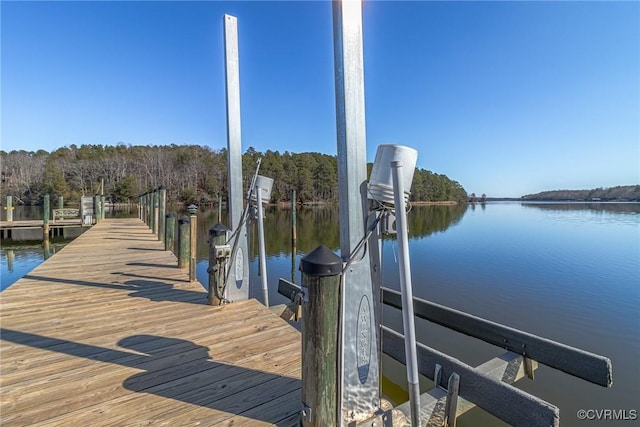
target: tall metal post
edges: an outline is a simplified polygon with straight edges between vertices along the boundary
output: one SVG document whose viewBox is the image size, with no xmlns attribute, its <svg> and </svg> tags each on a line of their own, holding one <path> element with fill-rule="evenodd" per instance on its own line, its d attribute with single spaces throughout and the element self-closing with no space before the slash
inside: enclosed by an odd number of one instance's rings
<svg viewBox="0 0 640 427">
<path fill-rule="evenodd" d="M 229 190 L 228 198 L 229 216 L 229 221 L 237 242 L 232 256 L 229 274 L 226 299 L 230 301 L 249 299 L 249 287 L 248 240 L 246 224 L 242 221 L 243 199 L 241 137 L 240 92 L 237 17 L 224 14 L 224 22 L 226 103 L 227 123 L 227 158 Z"/>
<path fill-rule="evenodd" d="M 292 253 L 291 262 L 291 280 L 294 284 L 295 282 L 296 268 L 295 270 L 297 252 L 296 248 L 297 240 L 296 207 L 296 191 L 297 190 L 293 189 L 291 199 L 291 228 L 292 232 L 291 247 L 291 255 Z"/>
<path fill-rule="evenodd" d="M 166 189 L 163 185 L 159 188 L 158 197 L 159 202 L 158 205 L 159 206 L 158 213 L 158 240 L 164 242 L 165 240 L 165 232 L 166 210 Z"/>
<path fill-rule="evenodd" d="M 394 203 L 395 207 L 399 258 L 399 272 L 403 306 L 402 306 L 404 338 L 408 385 L 410 402 L 412 425 L 420 426 L 420 394 L 415 331 L 411 273 L 405 200 L 405 192 L 402 171 L 403 166 L 401 161 L 391 161 L 391 168 L 394 191 Z"/>
<path fill-rule="evenodd" d="M 380 351 L 379 318 L 380 258 L 377 232 L 372 233 L 366 246 L 357 253 L 352 253 L 365 235 L 365 228 L 376 219 L 369 213 L 366 192 L 366 142 L 362 26 L 362 6 L 359 0 L 332 1 L 333 13 L 334 59 L 335 79 L 338 162 L 340 242 L 343 262 L 354 258 L 360 261 L 352 262 L 344 273 L 341 294 L 341 376 L 339 382 L 341 389 L 340 416 L 344 424 L 369 418 L 380 406 L 379 355 Z"/>
</svg>

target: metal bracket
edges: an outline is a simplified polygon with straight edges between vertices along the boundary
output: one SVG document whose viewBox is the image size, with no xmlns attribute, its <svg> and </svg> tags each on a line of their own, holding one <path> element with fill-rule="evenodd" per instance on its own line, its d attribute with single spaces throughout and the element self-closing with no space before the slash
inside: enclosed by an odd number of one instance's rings
<svg viewBox="0 0 640 427">
<path fill-rule="evenodd" d="M 214 245 L 215 254 L 215 258 L 219 260 L 222 259 L 226 259 L 230 257 L 231 255 L 231 249 L 230 245 L 226 244 L 227 245 Z"/>
<path fill-rule="evenodd" d="M 310 407 L 303 402 L 302 405 L 303 407 L 301 411 L 301 415 L 302 419 L 308 423 L 311 423 L 312 419 L 311 417 L 312 411 L 311 407 Z"/>
<path fill-rule="evenodd" d="M 526 375 L 529 379 L 534 380 L 535 378 L 534 372 L 537 364 L 537 362 L 523 355 L 523 365 L 524 371 Z"/>
<path fill-rule="evenodd" d="M 367 419 L 363 421 L 353 421 L 347 424 L 347 427 L 393 427 L 393 421 L 392 410 L 384 411 L 380 410 L 371 418 Z"/>
<path fill-rule="evenodd" d="M 449 379 L 447 387 L 447 394 L 445 408 L 445 427 L 456 427 L 456 417 L 457 407 L 459 392 L 459 387 L 460 377 L 457 373 L 452 373 Z"/>
<path fill-rule="evenodd" d="M 434 372 L 434 386 L 440 388 L 441 388 L 440 384 L 441 382 L 442 366 L 436 362 Z"/>
<path fill-rule="evenodd" d="M 293 302 L 295 306 L 294 309 L 294 321 L 297 321 L 302 318 L 302 309 L 303 297 L 301 293 L 298 293 L 293 296 Z"/>
</svg>

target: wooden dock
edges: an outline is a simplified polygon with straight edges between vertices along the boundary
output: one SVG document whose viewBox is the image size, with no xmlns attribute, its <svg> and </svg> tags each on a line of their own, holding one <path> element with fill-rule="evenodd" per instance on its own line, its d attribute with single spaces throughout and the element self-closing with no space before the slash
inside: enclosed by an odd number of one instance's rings
<svg viewBox="0 0 640 427">
<path fill-rule="evenodd" d="M 8 221 L 0 221 L 0 229 L 9 229 L 32 228 L 42 228 L 44 223 L 42 219 L 36 220 L 30 220 Z M 77 218 L 68 219 L 58 220 L 54 222 L 49 222 L 49 227 L 51 228 L 76 227 L 85 226 L 89 226 L 83 224 L 81 219 Z"/>
<path fill-rule="evenodd" d="M 217 307 L 206 306 L 206 292 L 199 283 L 188 283 L 188 269 L 179 269 L 175 258 L 139 219 L 107 219 L 94 226 L 54 256 L 0 294 L 0 425 L 5 426 L 44 425 L 53 426 L 180 425 L 298 425 L 300 409 L 300 333 L 254 299 Z"/>
</svg>

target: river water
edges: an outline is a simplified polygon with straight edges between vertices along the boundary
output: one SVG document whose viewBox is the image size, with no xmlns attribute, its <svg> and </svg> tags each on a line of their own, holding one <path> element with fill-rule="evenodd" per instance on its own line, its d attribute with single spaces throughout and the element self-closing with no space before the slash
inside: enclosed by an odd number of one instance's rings
<svg viewBox="0 0 640 427">
<path fill-rule="evenodd" d="M 613 388 L 605 389 L 541 365 L 534 381 L 524 379 L 517 383 L 518 387 L 560 407 L 561 426 L 640 425 L 640 420 L 578 420 L 577 410 L 623 410 L 630 416 L 640 411 L 640 205 L 635 203 L 535 203 L 506 202 L 459 206 L 414 206 L 409 215 L 410 252 L 414 295 L 503 324 L 608 357 L 613 365 Z M 298 267 L 300 258 L 320 244 L 339 250 L 338 210 L 330 207 L 298 210 L 296 256 L 292 259 L 290 226 L 291 214 L 289 209 L 268 208 L 265 219 L 267 268 L 271 304 L 289 302 L 276 291 L 279 277 L 300 282 Z M 417 319 L 417 340 L 475 366 L 503 353 L 500 349 Z M 10 269 L 7 248 L 0 249 L 3 287 L 17 275 L 16 270 L 27 272 L 42 260 L 36 248 L 22 255 L 21 249 L 14 249 Z M 217 221 L 216 211 L 199 212 L 198 279 L 207 284 L 207 229 Z M 384 239 L 383 244 L 383 277 L 385 285 L 398 289 L 397 245 L 394 239 Z M 459 420 L 459 426 L 500 426 L 499 421 L 475 409 Z M 256 239 L 252 239 L 250 270 L 253 296 L 260 299 Z M 396 309 L 384 308 L 382 323 L 401 331 L 401 316 Z M 383 359 L 385 375 L 402 386 L 404 374 L 397 365 Z M 403 394 L 387 384 L 386 392 L 400 400 Z"/>
</svg>

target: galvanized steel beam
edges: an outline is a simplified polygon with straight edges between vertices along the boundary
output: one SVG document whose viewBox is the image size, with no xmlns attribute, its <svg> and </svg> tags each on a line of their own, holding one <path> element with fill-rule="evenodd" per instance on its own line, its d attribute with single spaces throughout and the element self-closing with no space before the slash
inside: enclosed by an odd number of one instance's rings
<svg viewBox="0 0 640 427">
<path fill-rule="evenodd" d="M 230 227 L 235 233 L 235 239 L 238 239 L 237 248 L 231 262 L 225 297 L 230 301 L 249 299 L 249 288 L 248 241 L 246 224 L 242 223 L 243 200 L 242 175 L 241 130 L 239 63 L 238 34 L 237 17 L 225 14 L 223 18 L 224 22 L 226 103 L 227 123 L 227 160 L 229 189 L 228 202 Z"/>
<path fill-rule="evenodd" d="M 373 233 L 367 245 L 358 254 L 352 253 L 364 237 L 368 219 L 368 207 L 366 193 L 366 141 L 362 27 L 362 6 L 359 0 L 333 1 L 333 24 L 338 166 L 340 242 L 342 259 L 346 262 L 351 258 L 359 260 L 351 263 L 344 273 L 341 297 L 341 377 L 339 381 L 341 398 L 340 409 L 342 422 L 351 422 L 370 417 L 380 406 L 379 353 L 379 301 L 380 270 L 377 234 Z"/>
</svg>

